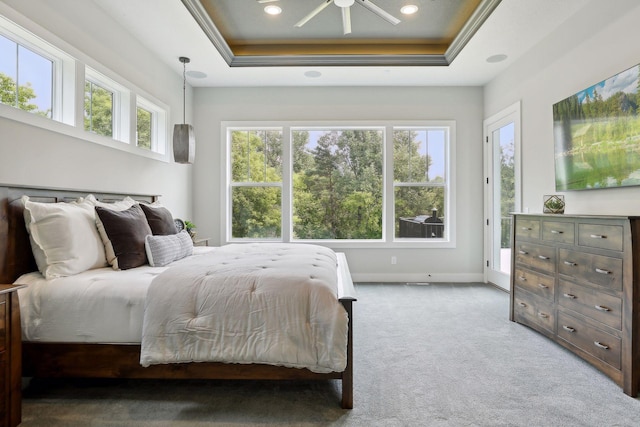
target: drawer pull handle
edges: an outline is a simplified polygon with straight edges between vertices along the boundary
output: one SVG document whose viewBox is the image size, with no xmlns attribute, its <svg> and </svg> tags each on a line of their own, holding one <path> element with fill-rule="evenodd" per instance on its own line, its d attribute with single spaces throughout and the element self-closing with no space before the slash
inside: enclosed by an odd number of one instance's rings
<svg viewBox="0 0 640 427">
<path fill-rule="evenodd" d="M 529 231 L 533 229 L 529 227 L 521 227 L 521 229 L 525 231 Z"/>
<path fill-rule="evenodd" d="M 545 319 L 549 317 L 549 315 L 545 313 L 540 312 L 539 311 L 538 316 Z"/>
<path fill-rule="evenodd" d="M 600 239 L 605 239 L 607 238 L 606 235 L 601 235 L 591 234 L 590 236 L 591 238 Z"/>
<path fill-rule="evenodd" d="M 605 306 L 599 305 L 595 305 L 595 308 L 598 310 L 607 312 L 611 311 L 611 309 Z"/>
<path fill-rule="evenodd" d="M 602 274 L 611 274 L 611 271 L 605 270 L 606 269 L 595 268 L 595 272 Z"/>
<path fill-rule="evenodd" d="M 601 342 L 595 341 L 594 340 L 594 345 L 595 345 L 599 348 L 606 350 L 609 350 L 610 347 L 608 345 L 600 343 Z"/>
<path fill-rule="evenodd" d="M 565 297 L 571 299 L 576 299 L 577 297 L 575 295 L 566 293 L 562 295 Z"/>
<path fill-rule="evenodd" d="M 541 288 L 546 289 L 549 287 L 547 285 L 540 283 L 537 285 Z"/>
<path fill-rule="evenodd" d="M 567 331 L 572 333 L 575 332 L 575 328 L 565 325 L 563 325 L 563 329 L 565 329 Z"/>
<path fill-rule="evenodd" d="M 519 254 L 525 255 L 529 253 L 528 252 L 523 250 L 519 250 Z"/>
<path fill-rule="evenodd" d="M 546 256 L 542 255 L 538 255 L 538 258 L 544 260 L 549 260 L 550 258 Z"/>
<path fill-rule="evenodd" d="M 521 307 L 527 307 L 527 305 L 525 303 L 521 302 L 520 302 L 517 304 Z"/>
<path fill-rule="evenodd" d="M 569 261 L 564 261 L 564 264 L 570 266 L 577 266 L 577 263 Z"/>
<path fill-rule="evenodd" d="M 526 277 L 522 276 L 519 276 L 519 280 L 522 281 L 526 281 Z"/>
<path fill-rule="evenodd" d="M 554 234 L 563 234 L 563 231 L 555 230 L 551 230 L 551 233 Z"/>
</svg>

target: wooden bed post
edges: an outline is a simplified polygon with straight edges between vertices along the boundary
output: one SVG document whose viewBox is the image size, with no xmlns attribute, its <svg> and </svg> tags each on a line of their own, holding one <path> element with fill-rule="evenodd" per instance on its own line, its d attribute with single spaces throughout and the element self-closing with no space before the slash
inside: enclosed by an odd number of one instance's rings
<svg viewBox="0 0 640 427">
<path fill-rule="evenodd" d="M 342 409 L 353 409 L 353 328 L 353 318 L 352 304 L 353 300 L 349 299 L 341 301 L 348 314 L 348 333 L 347 356 L 347 364 L 345 369 L 342 374 Z"/>
</svg>

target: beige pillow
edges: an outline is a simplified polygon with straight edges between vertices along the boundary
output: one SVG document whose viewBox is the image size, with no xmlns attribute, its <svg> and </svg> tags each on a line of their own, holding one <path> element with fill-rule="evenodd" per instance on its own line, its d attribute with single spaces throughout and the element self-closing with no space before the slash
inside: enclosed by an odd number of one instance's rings
<svg viewBox="0 0 640 427">
<path fill-rule="evenodd" d="M 33 252 L 39 271 L 48 279 L 73 275 L 90 269 L 103 267 L 107 266 L 103 243 L 99 235 L 95 222 L 94 206 L 90 203 L 83 201 L 72 203 L 43 203 L 30 201 L 28 196 L 23 196 L 24 215 L 26 227 L 30 237 Z"/>
</svg>

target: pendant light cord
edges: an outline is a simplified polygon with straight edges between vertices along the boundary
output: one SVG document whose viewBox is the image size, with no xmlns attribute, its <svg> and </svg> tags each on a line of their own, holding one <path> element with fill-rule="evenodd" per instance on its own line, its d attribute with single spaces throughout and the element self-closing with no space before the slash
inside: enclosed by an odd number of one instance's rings
<svg viewBox="0 0 640 427">
<path fill-rule="evenodd" d="M 179 61 L 183 63 L 183 124 L 186 124 L 186 63 L 190 63 L 190 59 L 187 57 L 179 57 Z"/>
</svg>

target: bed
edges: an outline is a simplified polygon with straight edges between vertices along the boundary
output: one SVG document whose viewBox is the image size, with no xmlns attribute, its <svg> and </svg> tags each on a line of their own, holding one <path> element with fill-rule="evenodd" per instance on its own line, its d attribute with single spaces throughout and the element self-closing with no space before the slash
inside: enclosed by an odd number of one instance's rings
<svg viewBox="0 0 640 427">
<path fill-rule="evenodd" d="M 48 341 L 26 324 L 23 332 L 22 355 L 23 376 L 34 377 L 150 378 L 175 379 L 249 379 L 272 380 L 339 380 L 342 387 L 341 406 L 348 409 L 353 407 L 353 326 L 352 303 L 357 300 L 344 254 L 336 253 L 336 295 L 346 320 L 344 351 L 344 362 L 339 370 L 335 370 L 335 365 L 316 367 L 302 367 L 295 363 L 279 363 L 275 361 L 263 363 L 254 363 L 249 359 L 232 363 L 202 361 L 189 354 L 187 359 L 195 362 L 183 362 L 179 358 L 166 363 L 161 360 L 152 360 L 143 367 L 140 360 L 144 353 L 140 342 L 131 342 L 137 327 L 127 327 L 127 322 L 121 322 L 128 314 L 118 316 L 119 322 L 108 323 L 115 326 L 86 336 L 91 337 L 81 341 L 65 336 L 65 330 L 59 330 L 52 335 L 56 339 Z M 73 191 L 15 186 L 0 186 L 0 283 L 13 283 L 22 275 L 24 281 L 32 281 L 28 274 L 38 269 L 32 252 L 28 234 L 25 227 L 23 203 L 21 197 L 26 194 L 32 201 L 48 203 L 76 200 L 91 193 L 104 204 L 129 197 L 144 203 L 157 202 L 158 196 Z M 211 248 L 194 248 L 194 255 L 166 266 L 166 270 L 146 266 L 130 269 L 148 277 L 159 275 L 163 277 L 177 274 L 181 277 L 193 270 L 207 257 L 222 256 Z M 189 340 L 200 336 L 207 328 L 200 328 Z M 221 344 L 219 337 L 205 336 L 202 342 L 212 338 Z M 97 271 L 107 277 L 109 268 Z M 32 282 L 32 292 L 37 289 L 36 281 Z M 109 329 L 118 333 L 108 335 Z M 241 249 L 230 247 L 229 252 Z M 32 316 L 26 310 L 25 318 Z M 81 273 L 75 280 L 82 280 Z M 142 311 L 137 303 L 137 312 Z"/>
</svg>

